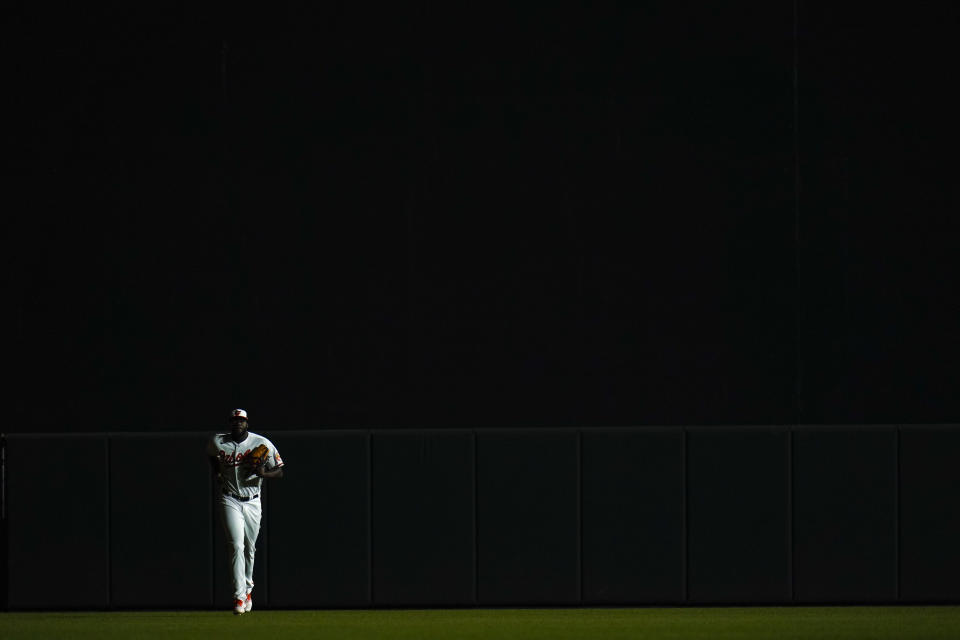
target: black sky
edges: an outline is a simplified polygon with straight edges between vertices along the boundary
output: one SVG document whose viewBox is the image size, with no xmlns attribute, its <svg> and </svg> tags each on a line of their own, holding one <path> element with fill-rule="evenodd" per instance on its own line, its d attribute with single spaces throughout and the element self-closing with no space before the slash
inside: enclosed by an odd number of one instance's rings
<svg viewBox="0 0 960 640">
<path fill-rule="evenodd" d="M 27 4 L 11 11 L 7 39 L 11 50 L 15 187 L 8 208 L 8 267 L 15 378 L 7 431 L 173 430 L 218 424 L 233 406 L 247 407 L 254 422 L 277 428 L 456 426 L 951 422 L 960 419 L 952 366 L 960 352 L 953 271 L 956 240 L 956 101 L 951 90 L 957 9 L 947 5 L 899 11 L 772 2 L 723 4 L 663 2 L 656 5 L 523 6 L 410 4 L 385 9 L 343 3 L 251 10 L 136 5 L 49 11 Z"/>
</svg>

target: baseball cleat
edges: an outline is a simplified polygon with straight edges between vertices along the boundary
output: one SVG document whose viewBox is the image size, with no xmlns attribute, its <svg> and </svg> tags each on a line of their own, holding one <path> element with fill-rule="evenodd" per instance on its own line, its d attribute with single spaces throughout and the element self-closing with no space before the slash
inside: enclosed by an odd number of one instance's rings
<svg viewBox="0 0 960 640">
<path fill-rule="evenodd" d="M 235 615 L 243 614 L 246 610 L 245 605 L 245 601 L 238 599 L 235 601 L 234 612 Z"/>
<path fill-rule="evenodd" d="M 252 610 L 252 598 L 250 593 L 248 593 L 245 600 L 244 605 L 244 612 L 248 612 Z"/>
</svg>

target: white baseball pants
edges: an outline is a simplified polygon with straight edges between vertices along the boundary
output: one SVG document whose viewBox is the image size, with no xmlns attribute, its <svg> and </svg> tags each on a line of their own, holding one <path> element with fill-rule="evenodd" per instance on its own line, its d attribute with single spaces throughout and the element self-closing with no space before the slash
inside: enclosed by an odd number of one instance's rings
<svg viewBox="0 0 960 640">
<path fill-rule="evenodd" d="M 225 495 L 221 497 L 221 519 L 229 550 L 233 581 L 234 599 L 243 600 L 253 587 L 253 572 L 257 538 L 259 533 L 262 512 L 260 497 L 244 502 L 230 496 Z"/>
</svg>

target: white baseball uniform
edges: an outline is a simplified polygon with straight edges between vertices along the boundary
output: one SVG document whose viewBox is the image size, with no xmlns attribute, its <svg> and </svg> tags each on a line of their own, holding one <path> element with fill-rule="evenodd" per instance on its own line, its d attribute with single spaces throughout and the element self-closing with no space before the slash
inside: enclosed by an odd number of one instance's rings
<svg viewBox="0 0 960 640">
<path fill-rule="evenodd" d="M 221 521 L 231 553 L 231 564 L 235 600 L 244 600 L 254 585 L 252 578 L 257 539 L 259 532 L 262 512 L 260 499 L 262 479 L 254 473 L 251 465 L 246 463 L 246 459 L 257 446 L 264 444 L 269 449 L 265 469 L 272 470 L 283 466 L 283 462 L 275 446 L 265 437 L 248 431 L 245 439 L 239 443 L 234 442 L 229 433 L 220 433 L 211 438 L 207 446 L 207 454 L 216 459 L 218 466 L 218 490 Z"/>
</svg>

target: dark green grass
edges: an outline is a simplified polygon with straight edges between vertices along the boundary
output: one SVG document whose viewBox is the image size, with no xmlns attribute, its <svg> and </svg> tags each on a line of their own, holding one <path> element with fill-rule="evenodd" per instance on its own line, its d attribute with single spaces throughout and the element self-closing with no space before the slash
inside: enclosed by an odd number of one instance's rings
<svg viewBox="0 0 960 640">
<path fill-rule="evenodd" d="M 0 613 L 0 640 L 71 638 L 146 640 L 156 638 L 276 638 L 280 640 L 311 638 L 354 640 L 381 639 L 411 640 L 576 639 L 656 640 L 667 639 L 872 639 L 957 640 L 960 636 L 960 607 L 805 607 L 584 609 L 370 610 L 328 611 L 255 611 L 236 617 L 229 610 L 212 612 L 160 612 Z"/>
</svg>

